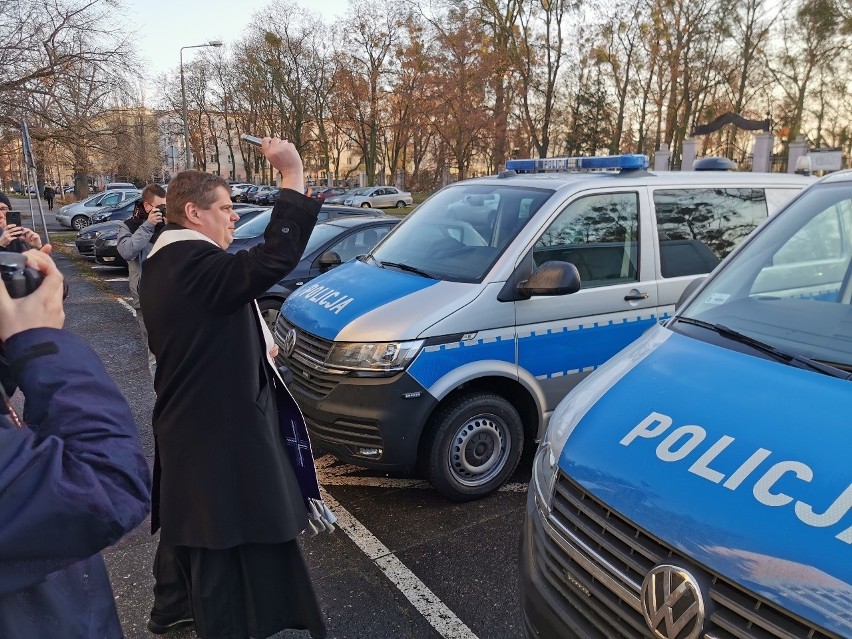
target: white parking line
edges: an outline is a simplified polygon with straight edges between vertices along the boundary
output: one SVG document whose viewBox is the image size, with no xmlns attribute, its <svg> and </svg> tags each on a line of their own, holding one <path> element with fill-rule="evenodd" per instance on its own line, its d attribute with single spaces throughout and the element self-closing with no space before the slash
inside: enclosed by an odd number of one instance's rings
<svg viewBox="0 0 852 639">
<path fill-rule="evenodd" d="M 121 277 L 119 278 L 111 278 L 104 280 L 107 282 L 128 282 L 130 278 L 126 277 Z"/>
<path fill-rule="evenodd" d="M 135 317 L 136 317 L 136 312 L 132 305 L 120 298 L 115 298 L 118 303 L 122 305 Z"/>
<path fill-rule="evenodd" d="M 337 517 L 337 523 L 346 534 L 382 571 L 388 578 L 424 617 L 441 636 L 447 639 L 477 639 L 476 635 L 419 579 L 367 529 L 325 490 L 321 488 L 323 499 Z"/>
</svg>

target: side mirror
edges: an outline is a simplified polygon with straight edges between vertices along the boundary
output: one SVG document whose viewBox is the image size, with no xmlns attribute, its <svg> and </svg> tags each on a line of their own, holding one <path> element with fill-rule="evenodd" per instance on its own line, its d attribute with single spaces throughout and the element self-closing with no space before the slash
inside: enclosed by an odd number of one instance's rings
<svg viewBox="0 0 852 639">
<path fill-rule="evenodd" d="M 319 256 L 319 264 L 322 269 L 329 269 L 338 266 L 342 263 L 340 256 L 336 252 L 332 251 L 328 251 Z"/>
<path fill-rule="evenodd" d="M 555 261 L 550 261 L 543 264 L 533 272 L 529 279 L 518 284 L 518 292 L 525 299 L 535 296 L 556 296 L 576 293 L 581 287 L 580 276 L 575 266 L 569 262 Z"/>
<path fill-rule="evenodd" d="M 706 279 L 706 277 L 697 277 L 688 284 L 675 304 L 675 311 L 678 311 L 692 294 Z"/>
</svg>

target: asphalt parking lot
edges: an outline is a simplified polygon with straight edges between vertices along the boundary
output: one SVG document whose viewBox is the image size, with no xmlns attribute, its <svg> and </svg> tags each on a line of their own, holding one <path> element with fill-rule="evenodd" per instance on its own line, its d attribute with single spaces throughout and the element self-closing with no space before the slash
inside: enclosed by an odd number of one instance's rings
<svg viewBox="0 0 852 639">
<path fill-rule="evenodd" d="M 523 637 L 517 589 L 517 553 L 530 467 L 529 454 L 505 489 L 485 499 L 467 504 L 449 503 L 418 477 L 389 477 L 347 465 L 316 451 L 321 483 L 341 525 L 332 533 L 301 540 L 325 612 L 330 638 L 448 638 L 513 639 Z M 154 399 L 153 386 L 147 371 L 146 357 L 131 310 L 125 270 L 99 266 L 77 255 L 69 233 L 51 238 L 58 249 L 56 259 L 70 286 L 66 307 L 66 328 L 85 337 L 95 348 L 132 406 L 149 462 L 154 457 L 150 421 Z M 150 535 L 147 522 L 105 553 L 123 627 L 128 638 L 149 637 L 145 624 L 151 601 L 151 565 L 157 537 Z M 293 631 L 276 637 L 308 637 L 307 633 Z M 173 632 L 172 637 L 195 637 L 192 631 Z"/>
</svg>

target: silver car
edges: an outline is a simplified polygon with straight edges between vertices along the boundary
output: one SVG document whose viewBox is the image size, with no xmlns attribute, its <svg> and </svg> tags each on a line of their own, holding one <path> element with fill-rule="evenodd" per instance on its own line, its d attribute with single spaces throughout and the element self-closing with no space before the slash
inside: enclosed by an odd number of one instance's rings
<svg viewBox="0 0 852 639">
<path fill-rule="evenodd" d="M 119 205 L 127 200 L 139 197 L 142 192 L 138 189 L 120 189 L 106 191 L 94 195 L 82 201 L 63 206 L 56 215 L 57 222 L 62 226 L 79 231 L 91 224 L 91 216 L 96 212 L 108 207 Z"/>
<path fill-rule="evenodd" d="M 362 189 L 357 193 L 346 199 L 344 203 L 349 206 L 356 206 L 378 208 L 388 208 L 392 207 L 401 208 L 412 205 L 413 200 L 410 192 L 405 192 L 391 186 L 376 186 Z"/>
</svg>

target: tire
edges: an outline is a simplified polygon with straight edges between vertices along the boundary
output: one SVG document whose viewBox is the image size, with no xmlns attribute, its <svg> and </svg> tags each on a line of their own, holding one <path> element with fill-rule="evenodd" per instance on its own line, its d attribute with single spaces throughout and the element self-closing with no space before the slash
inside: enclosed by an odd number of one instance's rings
<svg viewBox="0 0 852 639">
<path fill-rule="evenodd" d="M 370 203 L 368 202 L 364 202 L 361 204 L 361 208 L 370 208 Z"/>
<path fill-rule="evenodd" d="M 275 331 L 275 327 L 283 300 L 275 298 L 266 298 L 259 301 L 258 304 L 262 318 L 274 336 Z"/>
<path fill-rule="evenodd" d="M 77 215 L 72 218 L 71 223 L 71 227 L 78 232 L 91 225 L 91 220 L 84 215 Z"/>
<path fill-rule="evenodd" d="M 398 201 L 396 204 L 396 208 L 400 209 L 406 207 L 406 203 L 403 201 Z"/>
<path fill-rule="evenodd" d="M 430 482 L 436 490 L 449 499 L 458 502 L 468 501 L 485 496 L 498 489 L 511 475 L 517 466 L 523 450 L 524 432 L 520 416 L 514 407 L 500 395 L 486 392 L 474 392 L 457 398 L 438 411 L 430 422 L 423 462 Z"/>
</svg>

